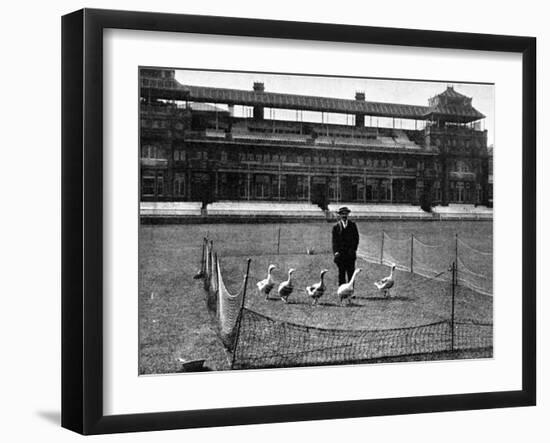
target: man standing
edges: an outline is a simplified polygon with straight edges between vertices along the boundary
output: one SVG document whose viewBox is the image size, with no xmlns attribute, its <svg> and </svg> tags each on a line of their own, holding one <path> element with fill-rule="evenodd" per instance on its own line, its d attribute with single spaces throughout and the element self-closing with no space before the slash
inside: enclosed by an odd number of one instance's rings
<svg viewBox="0 0 550 443">
<path fill-rule="evenodd" d="M 355 267 L 356 253 L 359 242 L 359 233 L 356 225 L 353 221 L 348 220 L 348 216 L 351 211 L 348 207 L 343 206 L 338 209 L 339 220 L 334 226 L 332 232 L 332 244 L 334 256 L 334 261 L 338 268 L 339 274 L 338 278 L 339 286 L 349 281 L 354 273 Z"/>
</svg>

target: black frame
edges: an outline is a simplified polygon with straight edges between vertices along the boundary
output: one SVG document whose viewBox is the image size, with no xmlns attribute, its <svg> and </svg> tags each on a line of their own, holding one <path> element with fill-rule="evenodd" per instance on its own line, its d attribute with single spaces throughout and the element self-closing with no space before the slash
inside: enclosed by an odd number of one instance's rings
<svg viewBox="0 0 550 443">
<path fill-rule="evenodd" d="M 62 426 L 83 434 L 94 434 L 342 418 L 536 405 L 536 84 L 536 38 L 524 37 L 369 27 L 220 17 L 83 9 L 62 17 Z M 510 52 L 522 54 L 523 84 L 522 111 L 523 204 L 522 361 L 522 390 L 513 391 L 281 405 L 107 416 L 103 415 L 102 274 L 103 259 L 102 190 L 103 31 L 108 28 L 327 41 Z"/>
</svg>

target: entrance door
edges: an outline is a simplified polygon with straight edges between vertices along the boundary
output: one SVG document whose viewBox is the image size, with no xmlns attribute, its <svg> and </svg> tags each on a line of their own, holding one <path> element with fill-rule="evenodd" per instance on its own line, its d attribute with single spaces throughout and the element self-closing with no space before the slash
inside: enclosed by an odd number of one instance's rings
<svg viewBox="0 0 550 443">
<path fill-rule="evenodd" d="M 325 209 L 328 207 L 328 196 L 327 183 L 326 178 L 322 177 L 312 177 L 311 203 L 319 206 L 320 208 Z"/>
<path fill-rule="evenodd" d="M 213 193 L 211 175 L 207 173 L 193 173 L 191 177 L 191 201 L 201 201 L 204 205 L 212 201 Z"/>
</svg>

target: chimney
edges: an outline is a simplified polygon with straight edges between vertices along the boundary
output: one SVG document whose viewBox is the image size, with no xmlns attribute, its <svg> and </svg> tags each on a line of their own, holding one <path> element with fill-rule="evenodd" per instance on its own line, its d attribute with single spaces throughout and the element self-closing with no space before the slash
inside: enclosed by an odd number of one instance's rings
<svg viewBox="0 0 550 443">
<path fill-rule="evenodd" d="M 253 108 L 253 116 L 254 120 L 263 120 L 264 118 L 264 107 L 259 105 L 255 105 Z M 256 92 L 260 92 L 260 93 L 265 91 L 265 87 L 263 82 L 254 82 L 253 86 L 253 90 Z"/>
<path fill-rule="evenodd" d="M 355 126 L 358 127 L 364 127 L 365 125 L 365 115 L 361 113 L 357 113 L 356 115 L 355 113 Z M 355 98 L 358 101 L 365 101 L 365 92 L 363 91 L 356 91 Z"/>
</svg>

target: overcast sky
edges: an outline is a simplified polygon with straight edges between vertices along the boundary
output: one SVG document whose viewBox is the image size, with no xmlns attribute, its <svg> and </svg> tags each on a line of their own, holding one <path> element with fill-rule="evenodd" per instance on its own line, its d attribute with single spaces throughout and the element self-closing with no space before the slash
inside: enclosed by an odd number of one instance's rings
<svg viewBox="0 0 550 443">
<path fill-rule="evenodd" d="M 307 76 L 258 73 L 240 73 L 216 71 L 184 70 L 177 70 L 176 79 L 182 84 L 247 90 L 251 90 L 254 82 L 264 82 L 266 92 L 272 92 L 355 99 L 355 91 L 365 91 L 366 100 L 427 106 L 429 98 L 444 91 L 451 83 L 443 82 L 377 79 L 373 78 L 347 78 L 316 76 Z M 494 85 L 459 83 L 452 83 L 456 91 L 473 98 L 472 105 L 486 116 L 485 127 L 488 131 L 488 144 L 492 144 L 494 139 Z"/>
</svg>

